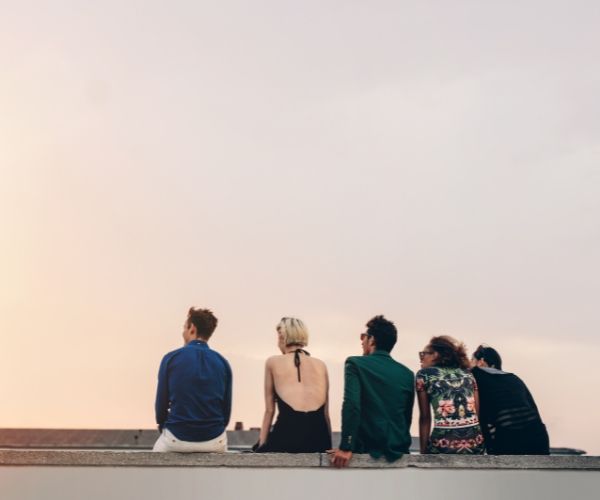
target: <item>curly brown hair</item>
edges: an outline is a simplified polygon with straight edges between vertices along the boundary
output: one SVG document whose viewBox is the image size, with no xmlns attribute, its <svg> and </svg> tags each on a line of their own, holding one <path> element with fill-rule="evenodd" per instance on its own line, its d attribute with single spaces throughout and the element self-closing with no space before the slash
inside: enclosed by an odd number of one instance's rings
<svg viewBox="0 0 600 500">
<path fill-rule="evenodd" d="M 450 336 L 444 335 L 432 337 L 429 343 L 429 348 L 439 354 L 435 364 L 440 367 L 446 367 L 468 369 L 470 365 L 466 350 L 466 345 Z"/>
</svg>

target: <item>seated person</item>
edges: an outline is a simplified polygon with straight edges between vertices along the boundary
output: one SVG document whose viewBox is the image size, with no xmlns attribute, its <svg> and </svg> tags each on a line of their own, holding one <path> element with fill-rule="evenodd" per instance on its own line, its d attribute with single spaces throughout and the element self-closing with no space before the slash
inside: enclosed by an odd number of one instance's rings
<svg viewBox="0 0 600 500">
<path fill-rule="evenodd" d="M 155 407 L 157 424 L 161 433 L 153 448 L 157 452 L 227 452 L 227 442 L 226 427 L 230 419 L 232 391 L 232 374 L 230 366 L 223 356 L 208 347 L 208 341 L 217 326 L 217 319 L 210 310 L 190 308 L 183 330 L 184 346 L 165 355 L 160 365 Z"/>
<path fill-rule="evenodd" d="M 472 372 L 478 384 L 480 403 L 479 417 L 484 436 L 487 453 L 495 455 L 549 455 L 549 437 L 545 426 L 542 421 L 533 397 L 522 380 L 514 374 L 502 371 L 502 360 L 497 351 L 491 347 L 480 345 L 474 353 L 472 359 Z"/>
<path fill-rule="evenodd" d="M 439 336 L 432 338 L 423 351 L 419 353 L 422 368 L 416 373 L 416 389 L 420 412 L 419 429 L 421 453 L 466 454 L 480 454 L 484 453 L 483 438 L 477 414 L 478 395 L 476 382 L 469 370 L 469 362 L 464 345 L 451 337 L 447 336 Z M 431 432 L 431 407 L 433 407 L 433 429 Z"/>
<path fill-rule="evenodd" d="M 284 317 L 277 326 L 277 344 L 282 354 L 270 357 L 265 364 L 265 411 L 258 444 L 256 446 L 255 452 L 276 452 L 299 453 L 322 452 L 331 447 L 331 435 L 328 408 L 328 392 L 329 386 L 327 369 L 323 362 L 311 356 L 304 349 L 308 343 L 308 332 L 302 320 Z M 271 430 L 276 405 L 279 413 L 275 424 Z"/>
<path fill-rule="evenodd" d="M 374 458 L 384 457 L 390 462 L 397 460 L 404 454 L 409 452 L 411 441 L 410 430 L 414 401 L 414 375 L 412 371 L 391 357 L 391 352 L 397 342 L 397 330 L 394 323 L 379 314 L 366 323 L 367 330 L 360 334 L 362 356 L 349 356 L 345 362 L 344 393 L 342 412 L 341 440 L 339 448 L 329 450 L 330 461 L 333 466 L 340 468 L 348 466 L 352 459 L 354 453 L 368 453 Z"/>
</svg>

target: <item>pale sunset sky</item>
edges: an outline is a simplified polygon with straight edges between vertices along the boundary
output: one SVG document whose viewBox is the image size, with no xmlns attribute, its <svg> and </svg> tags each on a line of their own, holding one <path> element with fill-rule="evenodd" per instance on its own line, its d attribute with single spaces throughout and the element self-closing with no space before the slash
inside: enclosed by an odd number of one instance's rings
<svg viewBox="0 0 600 500">
<path fill-rule="evenodd" d="M 516 372 L 529 385 L 549 430 L 552 446 L 569 446 L 600 454 L 598 381 L 600 265 L 600 4 L 595 1 L 251 1 L 0 1 L 0 395 L 0 427 L 152 428 L 157 367 L 163 355 L 181 345 L 181 326 L 191 305 L 212 308 L 220 322 L 210 345 L 230 360 L 234 374 L 233 420 L 255 427 L 261 422 L 264 360 L 277 352 L 275 326 L 282 316 L 299 316 L 311 329 L 310 352 L 326 362 L 331 377 L 330 404 L 334 429 L 339 429 L 345 357 L 360 353 L 359 334 L 373 314 L 384 314 L 396 323 L 400 336 L 392 356 L 416 372 L 419 352 L 433 335 L 448 334 L 464 341 L 471 350 L 484 341 L 500 350 L 506 370 Z"/>
</svg>

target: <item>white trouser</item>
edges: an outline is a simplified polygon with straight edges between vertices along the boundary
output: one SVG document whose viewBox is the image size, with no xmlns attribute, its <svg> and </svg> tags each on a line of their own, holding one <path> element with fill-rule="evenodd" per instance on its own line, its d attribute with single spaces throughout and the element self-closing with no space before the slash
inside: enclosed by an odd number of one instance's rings
<svg viewBox="0 0 600 500">
<path fill-rule="evenodd" d="M 167 429 L 163 429 L 163 430 L 153 447 L 154 452 L 209 452 L 223 453 L 227 451 L 227 438 L 226 431 L 212 440 L 200 442 L 192 442 L 179 440 Z"/>
</svg>

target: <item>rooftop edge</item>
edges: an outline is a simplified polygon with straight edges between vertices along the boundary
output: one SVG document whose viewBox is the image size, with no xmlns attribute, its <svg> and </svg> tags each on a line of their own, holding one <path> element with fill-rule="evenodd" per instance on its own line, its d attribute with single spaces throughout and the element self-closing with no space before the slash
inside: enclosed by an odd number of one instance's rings
<svg viewBox="0 0 600 500">
<path fill-rule="evenodd" d="M 51 450 L 26 450 L 0 449 L 0 466 L 62 466 L 105 467 L 216 467 L 247 468 L 330 468 L 328 454 L 300 454 L 268 453 L 262 454 L 229 452 L 224 454 L 208 453 L 159 453 L 136 451 Z M 372 469 L 399 468 L 450 469 L 476 469 L 583 470 L 600 471 L 600 456 L 495 456 L 433 455 L 406 455 L 395 462 L 389 463 L 384 459 L 374 459 L 368 455 L 354 455 L 349 468 Z"/>
</svg>

